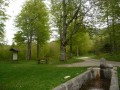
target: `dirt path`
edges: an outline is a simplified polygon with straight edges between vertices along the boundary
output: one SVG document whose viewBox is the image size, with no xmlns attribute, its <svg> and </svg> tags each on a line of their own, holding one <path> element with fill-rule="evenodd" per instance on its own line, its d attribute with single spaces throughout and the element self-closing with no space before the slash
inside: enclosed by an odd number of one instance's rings
<svg viewBox="0 0 120 90">
<path fill-rule="evenodd" d="M 84 61 L 85 62 L 74 63 L 70 64 L 58 65 L 60 67 L 81 67 L 94 66 L 99 66 L 100 64 L 100 60 L 90 59 L 92 58 L 87 57 L 83 57 L 78 59 L 83 59 Z M 112 64 L 114 66 L 119 66 L 120 68 L 120 62 L 110 61 L 106 61 L 107 64 Z"/>
</svg>

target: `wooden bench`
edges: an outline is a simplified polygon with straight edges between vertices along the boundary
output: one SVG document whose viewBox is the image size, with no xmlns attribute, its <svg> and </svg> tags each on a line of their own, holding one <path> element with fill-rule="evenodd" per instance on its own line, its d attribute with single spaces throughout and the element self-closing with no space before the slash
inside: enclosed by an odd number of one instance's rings
<svg viewBox="0 0 120 90">
<path fill-rule="evenodd" d="M 45 58 L 38 60 L 38 64 L 42 64 L 46 63 L 47 65 L 48 61 L 48 58 Z"/>
</svg>

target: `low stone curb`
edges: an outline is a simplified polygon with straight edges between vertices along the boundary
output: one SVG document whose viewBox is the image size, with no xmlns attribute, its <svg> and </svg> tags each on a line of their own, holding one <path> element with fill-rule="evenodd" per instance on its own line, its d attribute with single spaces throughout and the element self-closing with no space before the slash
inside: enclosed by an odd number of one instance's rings
<svg viewBox="0 0 120 90">
<path fill-rule="evenodd" d="M 80 90 L 80 89 L 82 86 L 83 85 L 89 80 L 90 80 L 96 77 L 97 74 L 101 74 L 99 72 L 100 68 L 89 68 L 88 70 L 80 75 L 79 75 L 76 77 L 68 81 L 67 82 L 60 85 L 53 89 L 51 90 Z M 111 81 L 110 90 L 119 90 L 118 80 L 116 68 L 112 68 L 114 69 L 111 69 L 111 75 L 112 73 L 111 77 Z"/>
<path fill-rule="evenodd" d="M 64 83 L 57 87 L 52 90 L 79 90 L 79 89 L 82 85 L 82 84 L 86 82 L 86 80 L 90 78 L 91 74 L 90 76 L 90 72 L 92 71 L 88 70 L 87 71 L 80 75 L 70 80 L 65 83 Z"/>
<path fill-rule="evenodd" d="M 110 90 L 119 90 L 118 78 L 117 69 L 117 68 L 113 68 L 112 70 L 112 74 L 111 81 Z"/>
</svg>

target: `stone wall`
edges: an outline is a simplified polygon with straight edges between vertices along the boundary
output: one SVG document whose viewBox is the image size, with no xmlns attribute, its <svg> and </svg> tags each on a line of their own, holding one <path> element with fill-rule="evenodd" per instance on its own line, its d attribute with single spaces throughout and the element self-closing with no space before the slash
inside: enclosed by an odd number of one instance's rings
<svg viewBox="0 0 120 90">
<path fill-rule="evenodd" d="M 119 90 L 118 77 L 117 72 L 117 68 L 113 68 L 112 70 L 112 74 L 111 81 L 110 90 Z"/>
<path fill-rule="evenodd" d="M 91 74 L 91 70 L 87 70 L 87 71 L 80 75 L 70 80 L 65 83 L 64 83 L 57 87 L 52 90 L 79 90 L 79 89 L 82 85 L 84 83 L 88 80 L 91 79 L 92 75 Z"/>
<path fill-rule="evenodd" d="M 84 84 L 89 80 L 94 79 L 92 78 L 97 78 L 97 76 L 100 76 L 100 71 L 99 73 L 100 69 L 101 68 L 88 68 L 88 70 L 80 75 L 70 80 L 65 83 L 64 83 L 53 89 L 54 90 L 79 90 L 83 84 Z M 112 76 L 111 81 L 111 83 L 110 90 L 119 90 L 118 82 L 117 73 L 116 69 L 112 69 L 108 70 L 108 69 L 104 71 L 106 75 L 106 78 L 108 76 Z M 113 75 L 110 75 L 111 74 Z"/>
</svg>

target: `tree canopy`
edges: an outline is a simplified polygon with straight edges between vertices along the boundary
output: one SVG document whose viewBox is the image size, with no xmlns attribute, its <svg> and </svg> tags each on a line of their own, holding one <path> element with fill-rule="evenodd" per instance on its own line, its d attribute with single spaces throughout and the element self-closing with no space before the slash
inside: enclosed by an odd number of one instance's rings
<svg viewBox="0 0 120 90">
<path fill-rule="evenodd" d="M 17 17 L 16 20 L 16 25 L 19 29 L 18 33 L 15 34 L 15 38 L 14 38 L 17 44 L 18 41 L 18 43 L 22 41 L 23 42 L 25 43 L 26 41 L 28 45 L 28 54 L 29 52 L 28 56 L 30 56 L 31 50 L 30 50 L 32 42 L 33 41 L 38 43 L 36 44 L 40 44 L 37 46 L 41 45 L 42 46 L 49 38 L 50 33 L 49 30 L 49 25 L 48 20 L 49 22 L 48 16 L 48 12 L 45 5 L 42 1 L 43 0 L 28 0 L 30 1 L 26 1 L 26 3 L 25 3 L 21 12 Z M 30 60 L 30 57 L 29 58 Z"/>
<path fill-rule="evenodd" d="M 51 4 L 50 5 L 49 9 L 47 9 L 44 0 L 27 0 L 23 6 L 21 11 L 18 16 L 17 16 L 15 21 L 16 27 L 18 27 L 17 33 L 15 34 L 14 41 L 19 47 L 24 47 L 25 45 L 24 50 L 26 53 L 26 59 L 30 61 L 32 54 L 35 58 L 35 56 L 31 53 L 32 49 L 37 57 L 38 62 L 39 61 L 41 57 L 50 56 L 50 51 L 54 51 L 53 56 L 54 54 L 57 58 L 59 56 L 60 61 L 64 61 L 66 60 L 68 56 L 72 57 L 72 53 L 74 55 L 81 53 L 79 54 L 84 54 L 90 52 L 97 54 L 95 53 L 108 53 L 112 55 L 118 53 L 119 53 L 120 45 L 120 0 L 49 0 Z M 7 4 L 7 0 L 0 0 L 0 6 L 1 4 L 0 11 L 0 39 L 2 39 L 4 35 L 4 28 L 5 24 L 4 23 L 7 18 L 5 11 Z M 50 35 L 50 31 L 51 27 L 55 29 L 56 30 L 58 34 L 58 39 L 53 42 L 47 42 L 48 39 L 49 41 Z M 58 50 L 52 50 L 54 47 L 60 49 Z M 44 54 L 40 54 L 43 50 Z M 46 53 L 45 55 L 45 51 L 47 51 Z M 57 45 L 56 47 L 54 46 Z M 25 50 L 26 47 L 26 52 Z"/>
<path fill-rule="evenodd" d="M 8 18 L 6 12 L 6 8 L 8 5 L 8 1 L 6 0 L 0 0 L 0 40 L 2 40 L 4 36 L 5 30 L 4 31 L 5 23 L 6 19 Z"/>
</svg>

